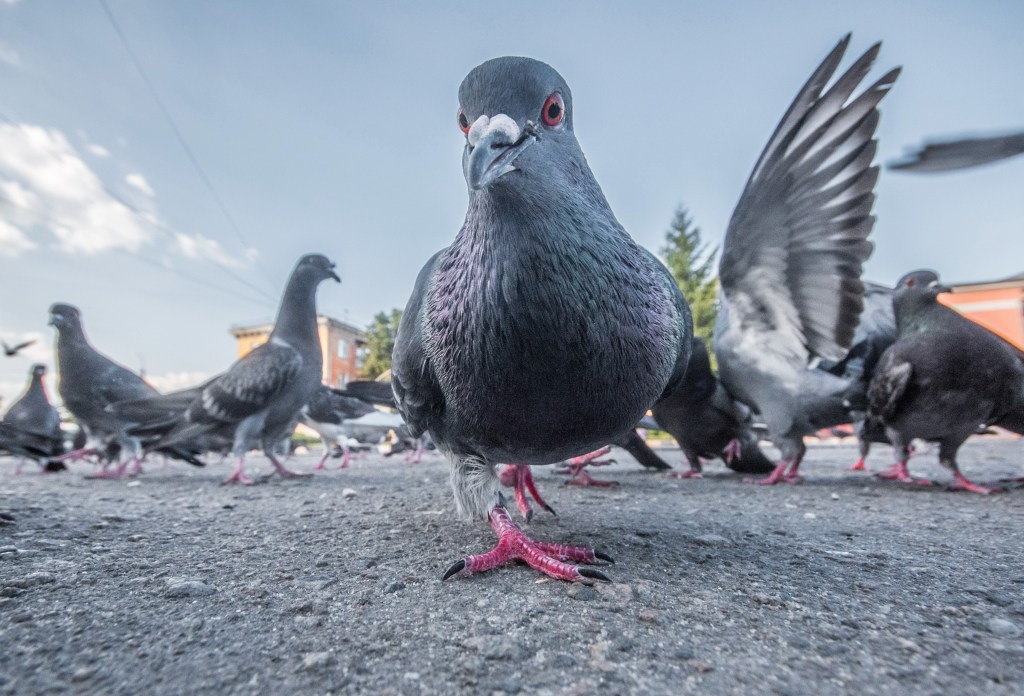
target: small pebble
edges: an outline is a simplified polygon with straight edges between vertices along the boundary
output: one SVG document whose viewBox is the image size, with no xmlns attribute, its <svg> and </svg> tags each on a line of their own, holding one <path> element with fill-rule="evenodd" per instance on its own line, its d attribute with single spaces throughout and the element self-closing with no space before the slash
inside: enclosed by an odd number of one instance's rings
<svg viewBox="0 0 1024 696">
<path fill-rule="evenodd" d="M 180 578 L 169 578 L 167 581 L 167 586 L 163 596 L 170 598 L 183 598 L 207 596 L 211 595 L 217 592 L 216 588 L 199 581 Z"/>
<path fill-rule="evenodd" d="M 400 581 L 395 581 L 390 583 L 384 588 L 384 592 L 389 594 L 400 591 L 406 587 L 404 583 Z"/>
<path fill-rule="evenodd" d="M 344 488 L 341 494 L 342 498 L 346 499 L 354 497 L 357 495 L 357 491 L 351 488 Z"/>
<path fill-rule="evenodd" d="M 1006 638 L 1012 638 L 1021 635 L 1022 631 L 1018 625 L 1008 619 L 1000 618 L 992 618 L 987 621 L 986 626 L 991 633 L 998 636 Z"/>
</svg>

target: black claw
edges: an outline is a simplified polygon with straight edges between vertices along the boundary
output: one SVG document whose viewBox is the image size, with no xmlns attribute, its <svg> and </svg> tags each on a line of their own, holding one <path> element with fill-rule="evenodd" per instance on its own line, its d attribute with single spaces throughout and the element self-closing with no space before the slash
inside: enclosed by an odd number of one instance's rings
<svg viewBox="0 0 1024 696">
<path fill-rule="evenodd" d="M 586 578 L 607 582 L 612 582 L 611 579 L 599 571 L 591 568 L 577 568 L 578 573 L 582 576 Z"/>
<path fill-rule="evenodd" d="M 549 505 L 548 504 L 544 504 L 543 506 L 546 511 L 553 515 L 557 517 L 558 515 L 556 511 Z"/>
<path fill-rule="evenodd" d="M 532 509 L 528 509 L 524 517 L 527 524 L 529 524 L 532 520 L 534 513 L 533 509 L 531 508 Z"/>
<path fill-rule="evenodd" d="M 446 571 L 442 577 L 442 581 L 446 580 L 452 576 L 464 570 L 466 563 L 465 559 L 460 559 L 450 566 Z"/>
<path fill-rule="evenodd" d="M 607 554 L 598 550 L 594 550 L 594 554 L 595 558 L 609 563 L 611 564 L 615 564 L 614 559 Z"/>
</svg>

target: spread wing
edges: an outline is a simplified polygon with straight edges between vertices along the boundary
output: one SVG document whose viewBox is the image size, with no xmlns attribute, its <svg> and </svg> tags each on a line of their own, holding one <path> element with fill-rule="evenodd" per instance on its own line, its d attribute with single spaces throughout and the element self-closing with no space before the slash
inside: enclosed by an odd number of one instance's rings
<svg viewBox="0 0 1024 696">
<path fill-rule="evenodd" d="M 1024 132 L 992 136 L 967 137 L 956 139 L 926 141 L 923 145 L 905 154 L 902 160 L 889 163 L 888 167 L 892 170 L 920 173 L 942 172 L 973 167 L 998 161 L 1024 153 Z"/>
<path fill-rule="evenodd" d="M 871 214 L 878 168 L 871 165 L 877 145 L 873 138 L 879 120 L 878 104 L 892 86 L 900 70 L 892 70 L 855 97 L 851 97 L 871 67 L 881 45 L 874 45 L 826 90 L 848 44 L 849 35 L 836 46 L 803 86 L 762 153 L 735 209 L 726 234 L 719 270 L 722 292 L 729 305 L 729 320 L 749 329 L 774 333 L 776 350 L 807 362 L 813 356 L 839 360 L 850 344 L 862 309 L 863 284 L 860 278 L 862 267 L 873 249 L 867 238 L 875 221 Z"/>
</svg>

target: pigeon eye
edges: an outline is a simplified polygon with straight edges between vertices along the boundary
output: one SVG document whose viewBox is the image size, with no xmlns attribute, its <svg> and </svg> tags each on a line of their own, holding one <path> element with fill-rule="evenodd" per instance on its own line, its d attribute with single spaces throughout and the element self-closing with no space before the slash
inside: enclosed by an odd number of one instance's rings
<svg viewBox="0 0 1024 696">
<path fill-rule="evenodd" d="M 459 113 L 458 111 L 457 121 L 460 129 L 463 133 L 468 134 L 471 125 L 463 109 L 460 108 Z"/>
<path fill-rule="evenodd" d="M 541 116 L 544 123 L 550 127 L 554 127 L 558 125 L 562 122 L 564 115 L 564 103 L 561 95 L 557 91 L 548 97 L 543 107 Z"/>
<path fill-rule="evenodd" d="M 912 287 L 915 285 L 915 281 L 913 278 L 909 278 L 905 281 L 905 285 L 908 287 Z"/>
</svg>

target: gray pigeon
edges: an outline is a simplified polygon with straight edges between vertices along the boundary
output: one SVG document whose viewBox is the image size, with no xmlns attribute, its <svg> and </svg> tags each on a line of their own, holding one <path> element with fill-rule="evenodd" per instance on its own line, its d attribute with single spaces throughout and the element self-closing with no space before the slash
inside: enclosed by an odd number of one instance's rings
<svg viewBox="0 0 1024 696">
<path fill-rule="evenodd" d="M 49 400 L 43 379 L 46 373 L 46 365 L 36 364 L 31 369 L 29 383 L 25 391 L 7 410 L 2 421 L 5 425 L 5 437 L 0 440 L 0 448 L 16 455 L 35 459 L 48 470 L 60 470 L 64 468 L 63 464 L 56 462 L 49 464 L 49 460 L 62 454 L 64 450 L 64 438 L 61 429 L 60 416 Z"/>
<path fill-rule="evenodd" d="M 1010 134 L 930 140 L 909 152 L 900 160 L 887 164 L 890 170 L 918 173 L 931 173 L 944 172 L 974 167 L 1007 159 L 1024 153 L 1024 131 Z"/>
<path fill-rule="evenodd" d="M 868 427 L 883 427 L 888 438 L 902 455 L 899 463 L 879 476 L 904 482 L 931 483 L 925 480 L 912 478 L 907 471 L 908 448 L 913 437 L 939 443 L 939 462 L 954 474 L 953 489 L 990 494 L 994 489 L 974 484 L 960 473 L 956 457 L 959 447 L 982 426 L 997 425 L 1024 434 L 1024 353 L 1006 341 L 938 302 L 937 295 L 948 290 L 933 271 L 915 271 L 902 277 L 894 290 L 893 300 L 898 332 L 898 339 L 882 356 L 869 389 Z"/>
<path fill-rule="evenodd" d="M 324 448 L 323 456 L 313 470 L 322 470 L 334 446 L 339 446 L 342 451 L 342 460 L 339 468 L 347 468 L 351 455 L 348 441 L 352 436 L 352 432 L 346 425 L 348 421 L 364 416 L 375 411 L 373 406 L 357 398 L 339 393 L 324 385 L 320 385 L 302 412 L 302 421 L 309 427 L 316 431 L 320 437 Z"/>
<path fill-rule="evenodd" d="M 107 411 L 107 406 L 120 401 L 155 396 L 159 393 L 138 375 L 98 352 L 88 341 L 83 330 L 80 311 L 72 305 L 57 303 L 50 307 L 50 322 L 57 330 L 56 353 L 58 369 L 57 389 L 65 406 L 86 431 L 91 441 L 86 448 L 70 452 L 61 459 L 69 461 L 82 458 L 91 454 L 99 454 L 105 466 L 97 476 L 118 478 L 123 475 L 130 461 L 136 474 L 140 470 L 142 455 L 141 445 L 137 437 L 128 434 L 127 430 L 131 423 Z M 121 459 L 118 465 L 112 472 L 106 468 L 110 458 L 104 455 L 110 451 L 117 451 Z"/>
<path fill-rule="evenodd" d="M 849 42 L 849 35 L 837 45 L 802 88 L 758 160 L 729 224 L 720 263 L 720 304 L 714 342 L 722 383 L 731 395 L 761 415 L 768 427 L 768 435 L 783 456 L 765 483 L 799 481 L 797 470 L 806 450 L 802 437 L 819 429 L 851 421 L 842 393 L 849 385 L 849 381 L 810 367 L 815 360 L 843 358 L 852 340 L 863 305 L 862 265 L 873 250 L 867 237 L 873 226 L 872 208 L 878 168 L 871 165 L 877 145 L 873 138 L 879 120 L 878 103 L 888 92 L 900 71 L 895 68 L 854 98 L 853 93 L 869 71 L 881 45 L 875 44 L 826 90 Z"/>
<path fill-rule="evenodd" d="M 191 447 L 197 438 L 230 437 L 237 466 L 224 483 L 253 483 L 244 472 L 244 456 L 253 444 L 258 445 L 282 477 L 295 477 L 304 475 L 288 470 L 278 459 L 275 449 L 294 429 L 302 410 L 321 384 L 322 354 L 316 319 L 316 292 L 320 283 L 329 278 L 340 281 L 330 260 L 320 254 L 310 254 L 301 258 L 289 278 L 269 340 L 238 361 L 226 372 L 193 391 L 172 395 L 120 403 L 112 410 L 152 431 L 148 418 L 154 416 L 164 433 L 151 448 L 159 450 L 180 446 Z"/>
<path fill-rule="evenodd" d="M 553 578 L 588 582 L 606 577 L 600 572 L 564 561 L 592 563 L 607 556 L 589 549 L 533 541 L 511 520 L 499 491 L 495 463 L 546 465 L 586 453 L 625 437 L 654 402 L 681 379 L 688 359 L 692 330 L 689 309 L 670 273 L 651 253 L 636 244 L 617 221 L 589 167 L 573 131 L 575 115 L 570 87 L 552 67 L 530 58 L 504 57 L 487 61 L 470 72 L 459 89 L 458 127 L 467 135 L 462 164 L 470 196 L 465 222 L 452 244 L 432 257 L 419 274 L 400 324 L 393 355 L 392 383 L 400 412 L 416 435 L 426 431 L 451 462 L 451 481 L 459 514 L 488 520 L 500 539 L 494 552 L 457 561 L 443 576 L 481 572 L 518 558 Z"/>
<path fill-rule="evenodd" d="M 688 368 L 682 384 L 668 396 L 654 405 L 653 414 L 660 428 L 675 437 L 691 468 L 679 474 L 672 472 L 668 475 L 685 478 L 700 477 L 703 459 L 721 458 L 733 471 L 750 474 L 767 473 L 774 467 L 760 449 L 758 439 L 753 429 L 750 410 L 733 399 L 713 374 L 707 349 L 702 339 L 695 337 Z"/>
</svg>

